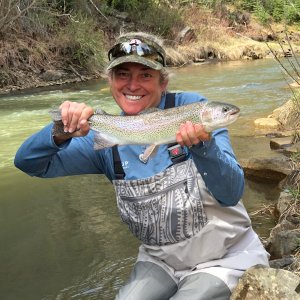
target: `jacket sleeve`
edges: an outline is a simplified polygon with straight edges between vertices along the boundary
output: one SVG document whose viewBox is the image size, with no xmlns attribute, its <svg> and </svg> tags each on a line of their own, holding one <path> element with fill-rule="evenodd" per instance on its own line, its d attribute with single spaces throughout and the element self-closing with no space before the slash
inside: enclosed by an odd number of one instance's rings
<svg viewBox="0 0 300 300">
<path fill-rule="evenodd" d="M 213 132 L 211 140 L 192 147 L 190 150 L 194 161 L 207 187 L 216 199 L 224 206 L 235 206 L 241 198 L 244 190 L 244 174 L 241 167 L 237 161 L 232 149 L 232 148 L 229 138 L 227 129 L 223 128 Z"/>
<path fill-rule="evenodd" d="M 90 132 L 86 137 L 78 138 L 74 138 L 59 146 L 56 145 L 52 136 L 52 124 L 47 126 L 27 139 L 17 151 L 14 162 L 16 167 L 31 176 L 35 176 L 39 177 L 48 178 L 63 176 L 85 174 L 102 174 L 106 164 L 103 157 L 93 149 L 92 133 Z"/>
</svg>

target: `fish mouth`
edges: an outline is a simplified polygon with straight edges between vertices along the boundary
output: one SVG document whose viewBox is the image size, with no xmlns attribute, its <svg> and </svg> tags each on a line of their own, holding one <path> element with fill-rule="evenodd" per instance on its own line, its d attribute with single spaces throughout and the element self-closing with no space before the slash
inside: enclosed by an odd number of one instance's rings
<svg viewBox="0 0 300 300">
<path fill-rule="evenodd" d="M 230 112 L 231 117 L 233 115 L 238 115 L 240 112 L 240 110 L 238 110 Z"/>
</svg>

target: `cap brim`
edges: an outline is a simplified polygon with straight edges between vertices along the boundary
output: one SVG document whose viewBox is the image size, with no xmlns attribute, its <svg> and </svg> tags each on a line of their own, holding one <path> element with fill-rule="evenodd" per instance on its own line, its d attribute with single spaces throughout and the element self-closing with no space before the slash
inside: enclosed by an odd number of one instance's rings
<svg viewBox="0 0 300 300">
<path fill-rule="evenodd" d="M 108 70 L 109 70 L 121 64 L 129 62 L 142 64 L 152 69 L 159 70 L 163 69 L 163 65 L 158 62 L 148 59 L 147 59 L 144 57 L 139 56 L 135 55 L 130 55 L 126 56 L 123 56 L 115 59 L 108 64 L 107 69 Z"/>
</svg>

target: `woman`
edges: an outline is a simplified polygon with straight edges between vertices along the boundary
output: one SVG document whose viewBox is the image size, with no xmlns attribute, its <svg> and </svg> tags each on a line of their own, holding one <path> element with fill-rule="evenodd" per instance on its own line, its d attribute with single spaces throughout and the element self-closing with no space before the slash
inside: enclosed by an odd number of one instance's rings
<svg viewBox="0 0 300 300">
<path fill-rule="evenodd" d="M 111 181 L 115 188 L 118 208 L 122 219 L 128 226 L 131 231 L 141 242 L 136 263 L 127 284 L 121 288 L 115 299 L 158 299 L 230 299 L 231 292 L 246 269 L 256 264 L 268 265 L 268 255 L 252 228 L 249 217 L 241 201 L 244 185 L 243 171 L 237 161 L 231 146 L 227 129 L 223 128 L 214 131 L 210 136 L 201 125 L 188 122 L 181 124 L 176 135 L 177 145 L 160 145 L 157 155 L 145 162 L 139 159 L 146 147 L 142 145 L 130 145 L 106 148 L 98 151 L 93 150 L 93 133 L 90 129 L 87 120 L 94 113 L 93 109 L 85 104 L 66 101 L 60 106 L 65 134 L 52 136 L 52 123 L 25 141 L 16 154 L 15 165 L 29 175 L 48 178 L 52 177 L 83 174 L 105 174 Z M 186 92 L 174 94 L 166 93 L 168 82 L 168 74 L 166 70 L 166 56 L 161 42 L 157 37 L 143 33 L 129 33 L 120 37 L 109 53 L 108 77 L 112 95 L 124 115 L 136 115 L 149 108 L 156 107 L 161 109 L 207 100 L 198 94 Z M 177 150 L 174 156 L 174 146 Z"/>
</svg>

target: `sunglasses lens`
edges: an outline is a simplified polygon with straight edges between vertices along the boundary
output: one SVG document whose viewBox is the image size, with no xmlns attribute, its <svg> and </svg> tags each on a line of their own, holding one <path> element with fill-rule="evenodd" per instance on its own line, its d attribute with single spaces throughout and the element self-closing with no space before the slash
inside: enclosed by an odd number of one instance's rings
<svg viewBox="0 0 300 300">
<path fill-rule="evenodd" d="M 165 60 L 163 55 L 154 47 L 145 43 L 143 43 L 139 40 L 135 39 L 128 42 L 126 42 L 120 43 L 116 45 L 108 52 L 109 60 L 113 60 L 117 58 L 129 55 L 137 55 L 158 62 L 164 66 L 165 66 Z"/>
</svg>

